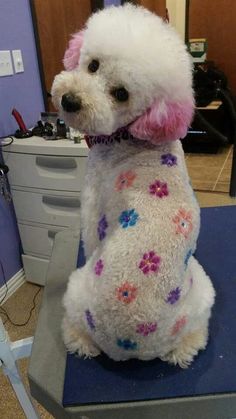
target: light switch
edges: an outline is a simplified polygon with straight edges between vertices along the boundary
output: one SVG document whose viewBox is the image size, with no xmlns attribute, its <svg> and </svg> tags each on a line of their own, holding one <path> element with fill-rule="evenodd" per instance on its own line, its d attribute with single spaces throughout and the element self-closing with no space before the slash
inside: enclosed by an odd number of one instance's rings
<svg viewBox="0 0 236 419">
<path fill-rule="evenodd" d="M 21 50 L 12 50 L 13 61 L 14 63 L 15 73 L 19 73 L 24 72 L 24 68 L 23 59 L 22 57 Z"/>
<path fill-rule="evenodd" d="M 6 76 L 15 74 L 13 72 L 13 70 L 12 61 L 10 51 L 7 51 L 3 50 L 5 51 L 0 51 L 0 76 Z"/>
</svg>

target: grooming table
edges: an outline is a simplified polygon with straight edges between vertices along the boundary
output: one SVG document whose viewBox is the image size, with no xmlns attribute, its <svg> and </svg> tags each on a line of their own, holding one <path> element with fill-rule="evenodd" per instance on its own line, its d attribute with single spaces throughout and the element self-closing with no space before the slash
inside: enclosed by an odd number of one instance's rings
<svg viewBox="0 0 236 419">
<path fill-rule="evenodd" d="M 69 230 L 58 234 L 56 238 L 34 341 L 29 370 L 29 377 L 31 393 L 43 406 L 57 418 L 106 419 L 231 419 L 236 417 L 236 329 L 235 324 L 236 308 L 236 207 L 203 208 L 201 231 L 198 243 L 197 257 L 213 280 L 217 294 L 210 330 L 210 341 L 206 351 L 200 353 L 188 370 L 182 370 L 178 367 L 170 366 L 158 360 L 149 362 L 131 361 L 124 363 L 115 363 L 103 355 L 91 360 L 84 360 L 72 355 L 67 356 L 61 337 L 60 327 L 62 316 L 61 299 L 66 287 L 69 274 L 76 266 L 79 246 L 79 229 L 73 232 Z M 79 251 L 79 265 L 83 265 L 83 254 Z"/>
</svg>

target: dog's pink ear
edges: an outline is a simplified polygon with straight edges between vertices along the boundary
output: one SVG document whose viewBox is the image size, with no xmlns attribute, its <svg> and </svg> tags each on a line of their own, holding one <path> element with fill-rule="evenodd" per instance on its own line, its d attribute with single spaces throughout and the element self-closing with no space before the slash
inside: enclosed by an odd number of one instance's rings
<svg viewBox="0 0 236 419">
<path fill-rule="evenodd" d="M 79 32 L 74 34 L 69 42 L 69 46 L 65 53 L 63 60 L 63 62 L 65 69 L 69 71 L 74 69 L 78 66 L 80 54 L 80 51 L 83 43 L 84 29 Z"/>
<path fill-rule="evenodd" d="M 129 128 L 130 133 L 136 138 L 144 140 L 148 140 L 154 144 L 158 144 L 167 141 L 171 141 L 185 137 L 193 116 L 194 106 L 194 100 L 192 94 L 189 99 L 182 102 L 166 102 L 163 100 L 155 100 L 150 108 L 130 125 Z"/>
</svg>

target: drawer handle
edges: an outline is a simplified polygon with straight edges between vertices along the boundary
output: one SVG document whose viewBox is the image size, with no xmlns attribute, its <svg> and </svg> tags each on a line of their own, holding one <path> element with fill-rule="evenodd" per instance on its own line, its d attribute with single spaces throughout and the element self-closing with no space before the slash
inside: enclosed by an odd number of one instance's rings
<svg viewBox="0 0 236 419">
<path fill-rule="evenodd" d="M 48 236 L 50 239 L 54 239 L 55 237 L 55 235 L 60 231 L 55 230 L 57 231 L 53 230 L 48 230 Z"/>
<path fill-rule="evenodd" d="M 43 196 L 42 198 L 42 202 L 47 205 L 51 205 L 60 207 L 79 208 L 80 206 L 80 200 L 77 198 L 67 197 L 49 196 Z"/>
<path fill-rule="evenodd" d="M 54 157 L 42 156 L 37 156 L 36 159 L 36 164 L 41 167 L 49 168 L 54 169 L 75 169 L 77 166 L 75 159 L 71 158 Z"/>
</svg>

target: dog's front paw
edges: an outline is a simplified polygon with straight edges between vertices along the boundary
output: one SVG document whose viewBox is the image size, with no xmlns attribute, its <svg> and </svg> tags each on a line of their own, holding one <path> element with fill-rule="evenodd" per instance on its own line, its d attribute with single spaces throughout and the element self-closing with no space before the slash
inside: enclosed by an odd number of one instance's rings
<svg viewBox="0 0 236 419">
<path fill-rule="evenodd" d="M 178 365 L 182 368 L 188 368 L 192 362 L 194 358 L 198 353 L 199 350 L 205 349 L 207 343 L 208 337 L 208 333 L 207 329 L 205 330 L 198 330 L 187 335 L 183 337 L 177 348 L 174 349 L 165 356 L 161 358 L 164 361 L 166 361 L 171 364 Z"/>
<path fill-rule="evenodd" d="M 77 353 L 81 357 L 89 358 L 99 356 L 100 352 L 99 348 L 95 344 L 87 333 L 76 328 L 72 326 L 69 322 L 67 318 L 64 318 L 62 326 L 63 338 L 66 347 L 69 353 Z"/>
</svg>

